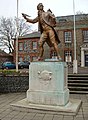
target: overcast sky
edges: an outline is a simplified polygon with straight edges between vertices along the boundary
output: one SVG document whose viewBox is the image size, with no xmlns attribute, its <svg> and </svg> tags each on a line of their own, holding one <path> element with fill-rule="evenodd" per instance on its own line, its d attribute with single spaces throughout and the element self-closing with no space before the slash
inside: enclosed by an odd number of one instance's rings
<svg viewBox="0 0 88 120">
<path fill-rule="evenodd" d="M 19 17 L 23 17 L 21 15 L 21 13 L 25 13 L 31 16 L 31 18 L 33 18 L 37 16 L 37 11 L 36 6 L 37 8 L 37 4 L 42 2 L 44 6 L 44 9 L 45 11 L 50 8 L 53 12 L 55 15 L 56 16 L 60 16 L 73 15 L 73 0 L 18 0 L 19 2 Z M 13 17 L 17 15 L 17 0 L 0 0 L 0 18 L 1 16 L 8 17 Z M 75 12 L 76 12 L 80 11 L 84 13 L 88 13 L 88 0 L 74 0 L 75 2 Z"/>
</svg>

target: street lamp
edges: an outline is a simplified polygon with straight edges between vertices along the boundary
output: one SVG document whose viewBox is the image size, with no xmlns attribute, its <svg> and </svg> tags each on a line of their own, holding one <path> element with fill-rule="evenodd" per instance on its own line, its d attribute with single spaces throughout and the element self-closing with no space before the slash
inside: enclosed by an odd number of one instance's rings
<svg viewBox="0 0 88 120">
<path fill-rule="evenodd" d="M 73 1 L 73 6 L 74 18 L 74 54 L 73 67 L 73 73 L 77 73 L 78 72 L 77 65 L 76 52 L 76 34 L 75 30 L 76 32 L 75 25 L 75 4 L 74 0 Z"/>
<path fill-rule="evenodd" d="M 18 0 L 17 1 L 17 13 L 16 26 L 17 30 L 16 43 L 16 72 L 18 72 Z"/>
</svg>

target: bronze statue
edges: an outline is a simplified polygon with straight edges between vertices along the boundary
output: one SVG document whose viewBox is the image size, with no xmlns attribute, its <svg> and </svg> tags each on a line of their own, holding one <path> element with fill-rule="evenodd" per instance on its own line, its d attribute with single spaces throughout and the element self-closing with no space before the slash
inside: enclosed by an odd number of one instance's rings
<svg viewBox="0 0 88 120">
<path fill-rule="evenodd" d="M 44 7 L 42 3 L 40 3 L 37 5 L 38 15 L 35 19 L 29 19 L 27 15 L 23 13 L 22 12 L 22 16 L 26 19 L 27 22 L 34 23 L 38 22 L 39 24 L 39 28 L 41 32 L 41 36 L 39 42 L 39 53 L 38 60 L 42 60 L 43 55 L 44 51 L 44 48 L 43 48 L 45 41 L 49 46 L 50 47 L 54 47 L 55 50 L 57 54 L 57 57 L 60 61 L 61 59 L 61 58 L 59 54 L 58 43 L 59 45 L 60 41 L 56 32 L 54 28 L 56 25 L 56 20 L 54 14 L 51 13 L 53 12 L 49 9 L 46 13 L 43 8 Z"/>
</svg>

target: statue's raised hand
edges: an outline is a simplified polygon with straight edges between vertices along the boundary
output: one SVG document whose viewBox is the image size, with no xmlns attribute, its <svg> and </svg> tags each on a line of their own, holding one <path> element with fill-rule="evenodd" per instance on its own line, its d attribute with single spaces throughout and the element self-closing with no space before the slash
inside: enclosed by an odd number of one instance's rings
<svg viewBox="0 0 88 120">
<path fill-rule="evenodd" d="M 22 13 L 22 15 L 26 20 L 26 14 Z"/>
</svg>

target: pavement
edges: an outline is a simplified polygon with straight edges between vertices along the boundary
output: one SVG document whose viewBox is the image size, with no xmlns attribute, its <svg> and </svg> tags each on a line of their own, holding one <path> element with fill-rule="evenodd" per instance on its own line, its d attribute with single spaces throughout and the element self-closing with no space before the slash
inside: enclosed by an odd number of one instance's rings
<svg viewBox="0 0 88 120">
<path fill-rule="evenodd" d="M 88 74 L 88 67 L 78 67 L 77 70 L 77 74 Z M 73 67 L 69 67 L 71 68 L 68 68 L 68 72 L 69 74 L 73 74 Z"/>
<path fill-rule="evenodd" d="M 88 120 L 88 94 L 70 94 L 70 98 L 77 99 L 83 100 L 82 101 L 82 105 L 77 115 L 75 116 L 59 115 L 55 114 L 51 114 L 45 113 L 47 114 L 42 113 L 32 112 L 25 112 L 15 111 L 11 110 L 11 109 L 10 105 L 16 102 L 25 98 L 26 98 L 26 92 L 22 92 L 20 93 L 12 93 L 4 94 L 0 94 L 0 120 Z"/>
</svg>

